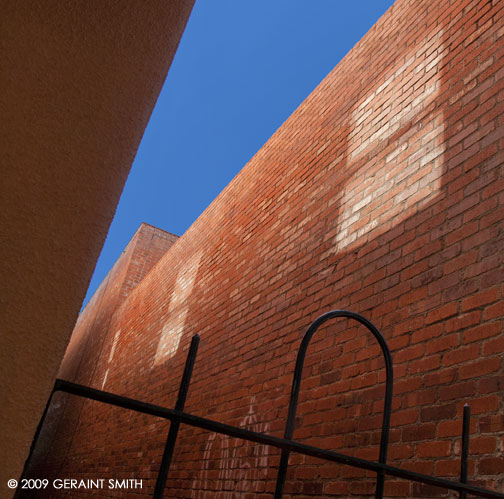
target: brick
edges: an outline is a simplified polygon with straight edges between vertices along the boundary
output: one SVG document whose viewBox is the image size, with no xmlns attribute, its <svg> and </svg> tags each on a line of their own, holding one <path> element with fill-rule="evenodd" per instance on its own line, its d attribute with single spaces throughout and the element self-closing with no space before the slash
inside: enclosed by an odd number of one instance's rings
<svg viewBox="0 0 504 499">
<path fill-rule="evenodd" d="M 439 392 L 439 400 L 443 401 L 450 400 L 459 399 L 463 399 L 475 395 L 476 391 L 476 385 L 474 381 L 466 381 L 464 382 L 440 387 Z"/>
<path fill-rule="evenodd" d="M 412 336 L 412 342 L 414 343 L 423 341 L 438 337 L 443 334 L 444 328 L 443 324 L 438 323 L 427 327 L 423 327 L 417 331 L 414 332 Z"/>
<path fill-rule="evenodd" d="M 461 201 L 451 206 L 446 212 L 448 218 L 451 218 L 461 214 L 480 203 L 480 195 L 479 191 L 478 191 L 471 195 L 467 194 L 468 189 L 475 189 L 473 181 L 464 191 L 464 196 Z"/>
<path fill-rule="evenodd" d="M 435 467 L 435 472 L 436 476 L 445 477 L 460 477 L 460 461 L 458 460 L 448 459 L 450 460 L 436 460 Z"/>
<path fill-rule="evenodd" d="M 501 325 L 497 322 L 493 322 L 491 323 L 483 324 L 467 330 L 463 334 L 463 343 L 471 343 L 495 336 L 501 333 Z"/>
<path fill-rule="evenodd" d="M 498 371 L 500 366 L 500 359 L 496 357 L 492 358 L 486 359 L 462 366 L 460 369 L 460 379 L 477 378 L 475 377 L 486 375 Z"/>
<path fill-rule="evenodd" d="M 481 311 L 476 310 L 469 313 L 463 314 L 452 318 L 446 322 L 445 328 L 447 332 L 461 331 L 461 330 L 479 323 L 481 319 Z"/>
<path fill-rule="evenodd" d="M 478 357 L 480 348 L 478 344 L 474 344 L 469 346 L 457 348 L 457 349 L 450 352 L 445 353 L 443 357 L 443 365 L 448 366 L 476 359 Z"/>
<path fill-rule="evenodd" d="M 402 440 L 406 442 L 414 441 L 429 440 L 433 439 L 435 437 L 436 429 L 436 425 L 432 423 L 426 424 L 419 424 L 412 426 L 405 427 L 402 431 Z"/>
<path fill-rule="evenodd" d="M 479 460 L 478 472 L 483 475 L 497 475 L 501 476 L 504 468 L 504 457 L 490 457 Z"/>
<path fill-rule="evenodd" d="M 463 224 L 465 225 L 470 221 L 480 217 L 482 215 L 487 213 L 498 206 L 498 200 L 495 196 L 491 198 L 486 200 L 482 202 L 480 202 L 474 207 L 465 212 L 463 218 Z"/>
<path fill-rule="evenodd" d="M 409 362 L 408 370 L 409 374 L 416 374 L 424 372 L 438 368 L 440 365 L 440 355 L 434 355 L 420 359 Z"/>
<path fill-rule="evenodd" d="M 498 318 L 504 316 L 504 299 L 503 301 L 499 301 L 499 302 L 489 306 L 485 307 L 484 312 L 484 316 L 486 320 L 488 320 Z"/>
<path fill-rule="evenodd" d="M 496 301 L 499 297 L 499 289 L 496 287 L 469 297 L 462 301 L 462 311 L 466 311 L 492 303 Z"/>
<path fill-rule="evenodd" d="M 438 437 L 442 438 L 449 437 L 455 437 L 460 438 L 462 431 L 462 422 L 457 420 L 452 421 L 443 421 L 439 422 L 437 427 L 438 431 Z M 460 468 L 460 461 L 459 466 Z"/>
<path fill-rule="evenodd" d="M 416 359 L 422 356 L 424 352 L 424 345 L 420 344 L 413 346 L 399 351 L 394 354 L 394 361 L 398 364 L 405 361 L 409 361 L 413 359 Z"/>
<path fill-rule="evenodd" d="M 452 349 L 459 346 L 459 334 L 452 334 L 450 335 L 445 335 L 442 337 L 435 340 L 431 340 L 426 347 L 426 354 L 431 354 L 443 351 Z"/>
<path fill-rule="evenodd" d="M 387 497 L 410 497 L 411 493 L 411 487 L 408 482 L 404 482 L 387 480 L 384 486 L 384 495 Z"/>
<path fill-rule="evenodd" d="M 496 354 L 504 352 L 504 336 L 500 336 L 500 337 L 484 342 L 483 347 L 483 352 L 482 350 L 483 355 L 487 356 Z"/>
<path fill-rule="evenodd" d="M 451 232 L 445 236 L 445 241 L 447 245 L 451 245 L 455 243 L 465 239 L 474 234 L 477 233 L 479 226 L 479 222 L 476 220 L 469 223 L 466 223 L 461 227 L 457 230 Z"/>
<path fill-rule="evenodd" d="M 458 301 L 465 296 L 469 295 L 477 291 L 480 287 L 480 283 L 476 277 L 471 279 L 464 279 L 455 285 L 448 289 L 444 291 L 443 296 L 444 301 L 455 302 L 453 301 Z"/>
<path fill-rule="evenodd" d="M 493 412 L 497 410 L 499 406 L 499 401 L 500 399 L 498 395 L 494 394 L 495 395 L 490 395 L 471 400 L 469 403 L 471 407 L 471 413 L 475 415 L 483 413 Z"/>
<path fill-rule="evenodd" d="M 441 497 L 446 497 L 447 494 L 445 489 L 421 483 L 413 483 L 413 493 L 412 497 L 432 498 Z M 434 472 L 434 468 L 433 463 L 428 463 L 430 464 L 428 473 L 432 475 Z M 416 468 L 415 471 L 419 471 Z"/>
<path fill-rule="evenodd" d="M 396 411 L 393 412 L 391 418 L 391 426 L 395 427 L 398 426 L 402 426 L 414 423 L 418 420 L 418 409 L 410 410 Z M 412 456 L 407 456 L 410 457 Z"/>
<path fill-rule="evenodd" d="M 504 414 L 499 414 L 497 415 L 493 415 L 480 417 L 479 429 L 483 433 L 494 433 L 499 432 L 504 430 Z"/>
<path fill-rule="evenodd" d="M 457 313 L 458 307 L 458 303 L 448 303 L 426 315 L 426 324 L 430 324 L 447 318 Z"/>
<path fill-rule="evenodd" d="M 417 446 L 417 454 L 419 458 L 432 457 L 444 457 L 449 455 L 451 451 L 451 441 L 436 441 L 434 442 L 429 442 L 419 443 Z"/>
<path fill-rule="evenodd" d="M 467 279 L 477 276 L 486 274 L 488 272 L 498 268 L 501 264 L 500 259 L 501 261 L 500 255 L 492 255 L 485 257 L 478 262 L 468 266 L 464 270 L 464 277 Z M 481 247 L 480 250 L 481 253 Z"/>
<path fill-rule="evenodd" d="M 461 282 L 461 276 L 457 273 L 453 273 L 446 276 L 441 277 L 438 279 L 433 281 L 428 287 L 428 295 L 435 295 L 440 292 L 450 287 L 455 286 Z M 440 312 L 441 314 L 445 313 L 449 313 L 449 315 L 453 315 L 455 312 L 450 311 L 454 304 L 447 304 Z M 432 319 L 436 319 L 436 314 L 434 314 Z"/>
<path fill-rule="evenodd" d="M 497 447 L 497 438 L 493 437 L 477 437 L 471 439 L 470 442 L 471 455 L 474 454 L 491 454 L 495 452 Z"/>
<path fill-rule="evenodd" d="M 454 418 L 457 412 L 456 404 L 446 404 L 442 405 L 431 407 L 422 408 L 421 413 L 421 421 L 424 422 L 435 421 L 439 421 L 445 419 L 450 419 Z"/>
<path fill-rule="evenodd" d="M 458 372 L 457 368 L 453 367 L 454 368 L 445 368 L 439 369 L 434 372 L 423 375 L 424 382 L 424 386 L 435 386 L 445 384 L 450 384 L 458 378 Z"/>
<path fill-rule="evenodd" d="M 473 250 L 463 254 L 458 257 L 453 259 L 446 263 L 443 267 L 443 274 L 449 274 L 464 268 L 473 263 L 475 263 L 478 258 L 478 249 Z"/>
<path fill-rule="evenodd" d="M 482 221 L 485 217 L 480 220 L 480 230 L 474 235 L 463 241 L 462 246 L 464 252 L 475 247 L 480 247 L 480 257 L 484 258 L 492 256 L 492 251 L 500 244 L 497 238 L 498 234 L 498 227 L 491 227 L 485 228 Z"/>
<path fill-rule="evenodd" d="M 498 375 L 491 377 L 486 377 L 479 380 L 479 393 L 484 394 L 498 392 L 502 391 L 504 387 L 504 375 Z"/>
<path fill-rule="evenodd" d="M 481 289 L 489 288 L 499 284 L 504 280 L 504 269 L 495 269 L 484 274 L 481 278 Z"/>
</svg>

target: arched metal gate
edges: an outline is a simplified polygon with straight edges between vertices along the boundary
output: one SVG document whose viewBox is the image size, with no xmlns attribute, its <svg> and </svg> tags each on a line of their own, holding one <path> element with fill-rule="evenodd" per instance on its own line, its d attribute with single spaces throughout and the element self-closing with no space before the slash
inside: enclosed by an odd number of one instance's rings
<svg viewBox="0 0 504 499">
<path fill-rule="evenodd" d="M 62 380 L 56 380 L 52 393 L 59 391 L 134 411 L 170 420 L 171 424 L 160 467 L 153 496 L 157 499 L 162 498 L 166 480 L 168 475 L 180 425 L 184 424 L 236 438 L 274 447 L 281 449 L 281 457 L 277 475 L 276 489 L 274 495 L 275 499 L 281 499 L 288 465 L 289 453 L 298 453 L 358 468 L 377 472 L 375 499 L 381 499 L 383 495 L 385 476 L 389 475 L 450 490 L 458 491 L 461 498 L 465 498 L 468 494 L 487 498 L 504 499 L 504 494 L 467 484 L 467 462 L 468 458 L 470 407 L 466 404 L 463 412 L 460 479 L 456 481 L 439 478 L 387 465 L 387 456 L 393 388 L 393 369 L 390 351 L 382 334 L 371 322 L 359 314 L 344 310 L 334 310 L 322 315 L 311 324 L 304 336 L 298 353 L 292 386 L 284 438 L 280 438 L 232 426 L 184 412 L 184 407 L 199 343 L 199 335 L 193 336 L 187 358 L 174 410 Z M 354 319 L 366 327 L 378 341 L 385 361 L 386 377 L 384 408 L 379 455 L 378 461 L 371 461 L 303 444 L 292 440 L 295 419 L 304 361 L 310 340 L 320 326 L 329 320 L 338 317 Z M 45 417 L 44 413 L 32 445 L 33 451 Z M 25 470 L 29 467 L 30 456 L 26 462 Z"/>
</svg>

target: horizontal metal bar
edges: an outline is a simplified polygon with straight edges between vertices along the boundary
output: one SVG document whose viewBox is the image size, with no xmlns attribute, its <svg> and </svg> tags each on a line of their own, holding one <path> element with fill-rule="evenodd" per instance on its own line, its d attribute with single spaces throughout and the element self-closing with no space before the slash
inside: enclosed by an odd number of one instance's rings
<svg viewBox="0 0 504 499">
<path fill-rule="evenodd" d="M 183 412 L 165 408 L 152 404 L 94 389 L 81 385 L 61 380 L 57 380 L 53 391 L 60 391 L 131 410 L 186 424 L 233 437 L 275 447 L 293 452 L 376 472 L 381 472 L 396 477 L 457 491 L 464 491 L 473 495 L 494 499 L 504 499 L 504 495 L 497 492 L 472 486 L 458 482 L 430 476 L 376 462 L 358 458 L 335 452 L 321 449 L 293 441 L 280 438 L 235 427 Z"/>
</svg>

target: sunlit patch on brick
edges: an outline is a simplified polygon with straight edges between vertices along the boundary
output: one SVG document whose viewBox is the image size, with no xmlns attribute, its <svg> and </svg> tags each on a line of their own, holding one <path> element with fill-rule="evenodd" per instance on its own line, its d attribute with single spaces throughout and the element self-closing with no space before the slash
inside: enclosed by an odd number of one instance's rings
<svg viewBox="0 0 504 499">
<path fill-rule="evenodd" d="M 199 251 L 192 256 L 181 268 L 178 274 L 172 295 L 169 308 L 169 316 L 167 321 L 163 326 L 154 361 L 155 366 L 156 365 L 173 356 L 177 350 L 183 333 L 186 320 L 189 310 L 188 299 L 193 289 L 198 271 L 201 258 L 203 252 Z"/>
</svg>

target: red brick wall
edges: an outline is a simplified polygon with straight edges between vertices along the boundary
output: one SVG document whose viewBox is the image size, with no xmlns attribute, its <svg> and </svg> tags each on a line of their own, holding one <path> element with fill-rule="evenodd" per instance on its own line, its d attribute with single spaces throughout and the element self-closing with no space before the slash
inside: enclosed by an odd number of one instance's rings
<svg viewBox="0 0 504 499">
<path fill-rule="evenodd" d="M 99 360 L 103 341 L 109 332 L 112 316 L 118 307 L 149 271 L 175 242 L 179 237 L 148 224 L 142 223 L 115 264 L 79 316 L 58 375 L 64 379 L 70 379 L 78 376 L 93 379 L 96 365 Z"/>
<path fill-rule="evenodd" d="M 469 471 L 479 484 L 504 491 L 503 309 L 504 99 L 504 2 L 484 0 L 399 0 L 302 104 L 113 313 L 105 332 L 79 346 L 80 368 L 70 347 L 62 371 L 66 379 L 166 406 L 173 406 L 190 337 L 197 332 L 202 338 L 186 408 L 191 413 L 282 436 L 295 358 L 303 332 L 319 314 L 340 307 L 361 313 L 380 327 L 393 353 L 395 380 L 389 463 L 442 477 L 458 476 L 462 406 L 468 401 L 473 409 Z M 295 435 L 300 441 L 366 458 L 377 459 L 384 387 L 383 363 L 376 343 L 362 328 L 341 319 L 330 323 L 315 335 L 306 359 Z M 83 403 L 59 394 L 53 403 L 51 446 L 42 444 L 32 471 L 60 477 L 144 478 L 144 495 L 151 494 L 169 423 L 87 401 Z M 165 492 L 168 497 L 271 497 L 279 455 L 275 450 L 183 427 Z M 286 497 L 366 496 L 374 492 L 374 474 L 293 455 L 286 485 Z M 386 480 L 386 496 L 431 497 L 444 492 L 391 478 Z"/>
</svg>

